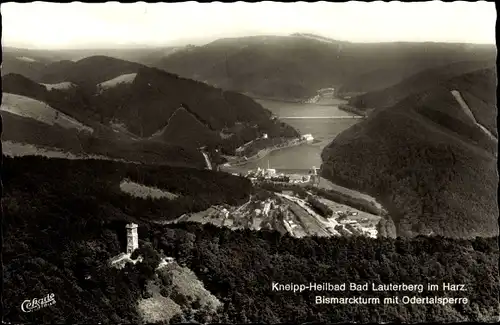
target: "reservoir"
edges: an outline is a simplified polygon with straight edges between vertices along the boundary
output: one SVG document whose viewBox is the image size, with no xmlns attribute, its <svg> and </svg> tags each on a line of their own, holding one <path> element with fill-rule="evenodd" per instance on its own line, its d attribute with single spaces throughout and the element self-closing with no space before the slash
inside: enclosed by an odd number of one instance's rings
<svg viewBox="0 0 500 325">
<path fill-rule="evenodd" d="M 280 171 L 283 170 L 298 172 L 308 170 L 313 166 L 320 167 L 322 163 L 320 155 L 324 147 L 330 143 L 338 134 L 361 121 L 355 114 L 341 110 L 337 107 L 345 101 L 335 99 L 331 99 L 326 103 L 317 104 L 305 103 L 293 103 L 277 101 L 256 99 L 257 102 L 277 116 L 280 120 L 292 126 L 302 134 L 311 134 L 318 142 L 277 150 L 272 152 L 264 158 L 258 161 L 251 162 L 241 167 L 244 169 L 267 168 L 269 159 L 269 166 Z"/>
</svg>

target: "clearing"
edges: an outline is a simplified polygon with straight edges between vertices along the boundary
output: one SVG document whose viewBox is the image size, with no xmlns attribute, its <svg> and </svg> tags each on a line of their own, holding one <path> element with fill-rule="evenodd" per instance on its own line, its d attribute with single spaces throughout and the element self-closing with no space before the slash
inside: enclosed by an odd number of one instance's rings
<svg viewBox="0 0 500 325">
<path fill-rule="evenodd" d="M 102 90 L 113 88 L 121 84 L 131 84 L 135 79 L 137 75 L 137 73 L 132 73 L 128 74 L 124 74 L 112 79 L 108 80 L 97 85 L 97 87 L 101 89 Z"/>
<path fill-rule="evenodd" d="M 463 98 L 460 92 L 456 90 L 452 90 L 451 93 L 455 98 L 461 107 L 464 111 L 477 126 L 492 139 L 492 140 L 497 141 L 497 139 L 489 130 L 479 123 L 477 121 L 473 113 L 466 102 Z"/>
<path fill-rule="evenodd" d="M 93 129 L 81 123 L 75 119 L 55 109 L 43 102 L 24 96 L 8 93 L 3 93 L 1 106 L 1 110 L 20 116 L 34 119 L 49 125 L 55 125 L 55 124 L 68 129 L 76 129 L 84 132 L 93 133 Z"/>
<path fill-rule="evenodd" d="M 41 85 L 45 86 L 49 91 L 54 89 L 57 90 L 64 90 L 76 87 L 76 85 L 70 82 L 59 82 L 61 83 L 51 84 L 47 84 L 41 83 Z"/>
<path fill-rule="evenodd" d="M 176 199 L 179 195 L 166 191 L 162 190 L 158 188 L 144 185 L 132 181 L 124 178 L 120 184 L 120 189 L 124 192 L 132 196 L 145 199 L 151 198 L 152 199 L 161 199 L 166 198 L 171 200 Z"/>
</svg>

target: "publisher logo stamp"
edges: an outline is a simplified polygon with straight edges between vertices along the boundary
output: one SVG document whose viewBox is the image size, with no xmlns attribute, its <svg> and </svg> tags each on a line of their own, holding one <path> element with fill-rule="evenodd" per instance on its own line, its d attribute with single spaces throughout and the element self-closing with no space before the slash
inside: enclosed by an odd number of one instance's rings
<svg viewBox="0 0 500 325">
<path fill-rule="evenodd" d="M 55 304 L 56 303 L 55 298 L 54 299 L 55 295 L 51 293 L 42 298 L 36 299 L 38 298 L 35 298 L 31 300 L 25 300 L 21 305 L 21 310 L 24 312 L 33 312 L 38 310 Z"/>
</svg>

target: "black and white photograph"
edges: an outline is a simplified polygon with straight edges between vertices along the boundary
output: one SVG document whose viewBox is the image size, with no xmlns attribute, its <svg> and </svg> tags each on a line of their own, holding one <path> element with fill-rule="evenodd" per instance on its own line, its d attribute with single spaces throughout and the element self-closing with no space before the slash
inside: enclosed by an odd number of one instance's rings
<svg viewBox="0 0 500 325">
<path fill-rule="evenodd" d="M 500 322 L 497 89 L 496 7 L 494 2 L 393 2 L 211 2 L 59 3 L 39 2 L 1 4 L 1 206 L 2 324 L 156 324 L 455 323 L 462 322 L 493 323 Z"/>
</svg>

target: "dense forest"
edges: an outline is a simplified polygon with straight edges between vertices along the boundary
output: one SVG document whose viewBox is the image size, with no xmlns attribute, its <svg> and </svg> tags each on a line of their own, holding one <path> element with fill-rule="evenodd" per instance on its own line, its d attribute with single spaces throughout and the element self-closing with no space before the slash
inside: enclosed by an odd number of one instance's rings
<svg viewBox="0 0 500 325">
<path fill-rule="evenodd" d="M 141 166 L 105 161 L 76 161 L 35 157 L 12 158 L 4 157 L 3 173 L 4 239 L 3 247 L 5 320 L 14 322 L 73 323 L 138 323 L 137 301 L 148 296 L 147 286 L 154 278 L 154 268 L 158 262 L 158 252 L 174 257 L 180 265 L 189 267 L 205 285 L 224 305 L 215 321 L 227 323 L 252 322 L 355 321 L 359 322 L 406 321 L 485 321 L 498 310 L 498 253 L 496 239 L 452 240 L 439 237 L 414 239 L 314 238 L 297 239 L 274 232 L 233 231 L 208 225 L 184 224 L 161 226 L 156 222 L 172 219 L 185 212 L 202 210 L 213 204 L 240 204 L 247 201 L 250 194 L 263 192 L 252 188 L 249 180 L 227 174 L 186 168 Z M 312 291 L 296 294 L 271 291 L 271 281 L 286 283 L 320 282 L 428 283 L 465 283 L 468 289 L 467 293 L 445 293 L 452 296 L 466 296 L 471 302 L 467 305 L 398 305 L 392 306 L 344 305 L 336 306 L 315 304 Z M 143 262 L 118 270 L 108 267 L 107 260 L 125 249 L 125 223 L 138 222 L 141 252 L 136 253 L 146 257 Z M 173 200 L 145 200 L 132 197 L 120 191 L 118 184 L 124 178 L 170 191 L 180 196 Z M 24 299 L 42 297 L 49 293 L 55 293 L 56 305 L 31 313 L 20 313 L 19 306 Z M 190 320 L 187 312 L 174 319 L 180 321 Z M 198 320 L 206 317 L 197 313 Z"/>
<path fill-rule="evenodd" d="M 136 300 L 149 297 L 147 287 L 154 278 L 154 267 L 158 264 L 157 250 L 175 258 L 179 264 L 190 268 L 204 284 L 207 289 L 223 303 L 218 315 L 211 315 L 210 321 L 225 323 L 265 323 L 322 321 L 327 323 L 344 322 L 410 322 L 491 321 L 498 314 L 498 257 L 497 239 L 454 240 L 437 237 L 420 237 L 413 239 L 323 238 L 311 237 L 298 239 L 275 232 L 242 230 L 234 231 L 209 225 L 187 224 L 160 226 L 148 223 L 140 223 L 141 251 L 134 253 L 147 257 L 144 261 L 135 265 L 128 264 L 122 271 L 109 268 L 106 263 L 108 258 L 120 251 L 120 243 L 124 242 L 124 222 L 104 222 L 92 224 L 91 220 L 83 233 L 76 229 L 83 220 L 73 216 L 74 226 L 64 227 L 59 216 L 52 216 L 51 220 L 43 222 L 43 218 L 40 214 L 33 221 L 39 225 L 31 228 L 30 236 L 21 236 L 11 228 L 20 226 L 9 218 L 7 236 L 8 243 L 4 274 L 5 284 L 6 321 L 44 323 L 92 323 L 103 322 L 140 323 Z M 337 293 L 305 291 L 300 293 L 272 291 L 272 282 L 283 283 L 375 283 L 440 284 L 444 283 L 465 284 L 467 292 L 436 291 L 419 293 L 359 292 L 348 291 Z M 333 305 L 315 303 L 315 295 L 355 297 L 425 296 L 462 297 L 469 299 L 469 303 L 464 305 L 416 305 L 394 304 L 357 305 L 353 304 Z M 55 294 L 57 303 L 53 306 L 31 313 L 19 313 L 18 304 L 26 297 L 40 297 L 50 292 Z M 182 322 L 190 320 L 187 311 L 172 320 Z M 14 239 L 17 243 L 16 253 L 13 257 L 10 244 Z M 206 321 L 205 314 L 197 317 L 197 321 Z M 164 284 L 162 295 L 169 296 Z"/>
<path fill-rule="evenodd" d="M 158 246 L 190 267 L 205 283 L 205 287 L 226 304 L 219 321 L 233 323 L 253 322 L 258 323 L 299 322 L 321 321 L 330 323 L 341 322 L 415 322 L 486 321 L 498 315 L 499 291 L 497 239 L 453 240 L 440 237 L 419 237 L 412 240 L 407 239 L 327 238 L 310 237 L 299 239 L 273 232 L 242 230 L 234 231 L 209 225 L 189 224 L 179 224 L 163 230 L 155 228 L 153 238 L 159 238 Z M 387 283 L 440 284 L 446 282 L 466 285 L 468 292 L 426 292 L 407 295 L 429 296 L 467 297 L 471 303 L 465 305 L 335 305 L 319 305 L 314 303 L 315 295 L 356 296 L 354 292 L 333 294 L 305 291 L 301 293 L 280 292 L 272 291 L 272 282 L 301 284 L 313 282 L 320 283 Z M 403 294 L 380 292 L 359 292 L 360 296 L 382 297 Z M 190 233 L 193 241 L 191 250 L 187 250 L 184 240 Z"/>
<path fill-rule="evenodd" d="M 4 156 L 2 172 L 4 191 L 2 202 L 4 209 L 3 223 L 4 239 L 3 243 L 5 316 L 8 321 L 42 323 L 96 323 L 100 321 L 107 323 L 138 323 L 138 318 L 134 306 L 147 279 L 143 269 L 134 267 L 119 272 L 107 266 L 107 259 L 125 250 L 125 223 L 133 221 L 141 224 L 174 219 L 184 213 L 204 210 L 212 205 L 225 203 L 237 205 L 247 201 L 252 188 L 249 180 L 223 173 L 186 168 L 163 166 L 143 166 L 98 160 L 71 160 L 36 157 L 8 158 Z M 154 186 L 178 195 L 177 199 L 139 199 L 121 191 L 119 184 L 125 178 L 142 184 Z M 55 307 L 41 310 L 35 314 L 25 313 L 19 315 L 19 307 L 23 300 L 43 297 L 49 293 L 55 293 L 57 302 Z M 140 233 L 141 239 L 146 234 Z"/>
<path fill-rule="evenodd" d="M 490 130 L 496 127 L 496 100 L 495 96 L 496 80 L 495 70 L 481 70 L 433 83 L 438 85 L 419 93 L 410 95 L 391 107 L 383 108 L 382 104 L 365 120 L 340 134 L 322 153 L 323 164 L 322 168 L 323 176 L 345 186 L 355 188 L 372 195 L 387 209 L 394 222 L 399 236 L 427 235 L 432 234 L 454 237 L 496 236 L 498 232 L 498 179 L 497 162 L 498 140 L 484 132 L 464 110 L 449 91 L 456 90 L 463 94 L 476 120 Z"/>
<path fill-rule="evenodd" d="M 326 238 L 312 238 L 297 239 L 274 232 L 233 231 L 213 226 L 196 224 L 158 225 L 159 221 L 170 220 L 186 212 L 202 210 L 214 204 L 240 204 L 247 201 L 251 193 L 262 194 L 262 190 L 254 189 L 248 180 L 227 174 L 203 170 L 162 166 L 142 166 L 105 161 L 76 161 L 35 157 L 12 158 L 4 157 L 3 173 L 4 239 L 3 243 L 5 320 L 14 322 L 55 323 L 69 322 L 74 323 L 137 323 L 141 321 L 136 302 L 149 296 L 148 287 L 155 279 L 153 270 L 158 263 L 159 252 L 174 257 L 181 266 L 188 267 L 223 304 L 218 316 L 196 313 L 197 319 L 228 323 L 253 322 L 355 321 L 360 322 L 403 321 L 435 321 L 488 320 L 498 309 L 498 253 L 496 239 L 452 240 L 439 237 L 410 239 Z M 397 305 L 393 306 L 345 305 L 336 306 L 315 304 L 312 291 L 296 294 L 271 291 L 271 281 L 286 283 L 320 282 L 431 283 L 451 282 L 467 284 L 467 293 L 445 293 L 452 296 L 466 296 L 471 302 L 467 305 L 440 306 L 436 305 Z M 132 221 L 138 223 L 141 252 L 136 253 L 146 257 L 143 262 L 118 270 L 108 267 L 107 260 L 125 249 L 125 224 Z M 167 190 L 180 196 L 176 199 L 146 200 L 132 197 L 120 191 L 119 182 L 124 178 Z M 19 313 L 22 300 L 44 296 L 49 293 L 55 293 L 56 305 L 31 313 Z M 178 321 L 192 320 L 187 311 L 174 319 Z M 164 283 L 161 292 L 169 291 Z"/>
</svg>

